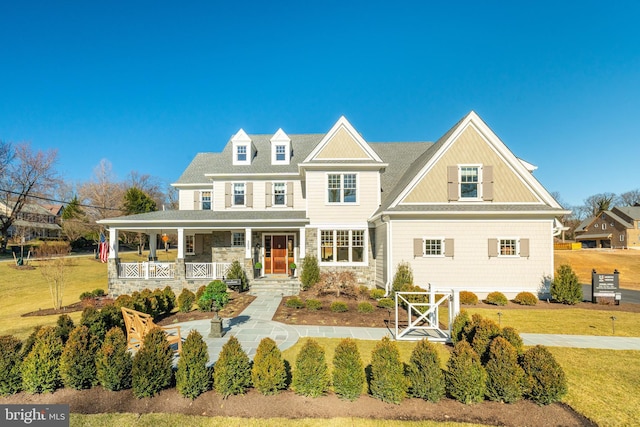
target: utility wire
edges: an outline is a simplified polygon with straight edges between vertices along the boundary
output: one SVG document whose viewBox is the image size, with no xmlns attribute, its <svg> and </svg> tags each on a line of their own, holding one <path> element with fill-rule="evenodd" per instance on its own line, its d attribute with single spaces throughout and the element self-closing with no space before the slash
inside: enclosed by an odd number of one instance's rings
<svg viewBox="0 0 640 427">
<path fill-rule="evenodd" d="M 64 204 L 69 206 L 70 202 L 40 196 L 30 195 L 26 195 L 26 197 L 47 201 L 59 203 Z M 96 209 L 116 211 L 123 211 L 120 209 L 116 208 L 102 207 L 91 205 L 86 204 L 78 203 L 78 206 L 83 207 Z M 0 188 L 0 192 L 10 193 L 16 195 L 22 195 L 22 193 L 17 192 L 9 190 L 1 189 Z"/>
</svg>

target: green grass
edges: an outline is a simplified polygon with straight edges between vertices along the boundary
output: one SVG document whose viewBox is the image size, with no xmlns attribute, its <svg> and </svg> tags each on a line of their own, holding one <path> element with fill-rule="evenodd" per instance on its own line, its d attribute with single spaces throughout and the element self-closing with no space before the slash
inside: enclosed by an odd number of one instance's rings
<svg viewBox="0 0 640 427">
<path fill-rule="evenodd" d="M 14 335 L 21 339 L 25 339 L 31 332 L 36 325 L 54 325 L 59 316 L 40 316 L 20 317 L 23 314 L 41 309 L 53 308 L 49 287 L 38 268 L 39 262 L 31 260 L 30 265 L 36 266 L 36 270 L 16 270 L 12 268 L 13 262 L 0 262 L 0 299 L 2 303 L 2 310 L 0 310 L 0 334 L 4 335 L 9 334 Z M 68 272 L 63 297 L 63 306 L 78 302 L 80 293 L 100 288 L 107 291 L 107 284 L 106 265 L 95 260 L 91 257 L 80 257 L 78 258 L 69 258 Z M 75 323 L 80 319 L 80 312 L 69 313 Z"/>
<path fill-rule="evenodd" d="M 143 427 L 172 427 L 178 425 L 182 427 L 227 427 L 231 426 L 254 427 L 273 426 L 294 427 L 340 427 L 344 426 L 377 427 L 385 427 L 391 425 L 390 420 L 373 420 L 354 418 L 308 419 L 296 419 L 274 418 L 265 419 L 229 417 L 213 417 L 191 416 L 172 414 L 109 414 L 85 415 L 71 414 L 70 427 L 102 427 L 121 426 L 126 427 L 130 426 Z M 391 424 L 405 427 L 432 427 L 441 426 L 448 427 L 481 426 L 477 424 L 427 421 L 398 421 L 394 420 Z"/>
<path fill-rule="evenodd" d="M 497 323 L 499 319 L 498 312 L 502 313 L 500 321 L 501 327 L 510 326 L 522 333 L 535 333 L 604 336 L 640 337 L 640 314 L 632 312 L 589 310 L 574 308 L 552 309 L 548 310 L 542 309 L 506 309 L 498 307 L 494 309 L 475 308 L 464 306 L 461 307 L 471 314 L 477 313 L 482 316 L 493 320 Z M 615 336 L 613 332 L 611 316 L 616 316 L 615 325 Z"/>
</svg>

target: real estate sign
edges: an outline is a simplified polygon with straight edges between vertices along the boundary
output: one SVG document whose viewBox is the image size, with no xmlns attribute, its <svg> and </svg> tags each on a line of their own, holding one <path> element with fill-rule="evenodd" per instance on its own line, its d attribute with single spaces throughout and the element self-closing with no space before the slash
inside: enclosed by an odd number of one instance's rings
<svg viewBox="0 0 640 427">
<path fill-rule="evenodd" d="M 595 269 L 592 272 L 592 301 L 593 303 L 609 301 L 610 302 L 614 301 L 618 304 L 620 300 L 619 283 L 619 271 L 614 270 L 613 274 L 605 274 L 597 273 Z"/>
</svg>

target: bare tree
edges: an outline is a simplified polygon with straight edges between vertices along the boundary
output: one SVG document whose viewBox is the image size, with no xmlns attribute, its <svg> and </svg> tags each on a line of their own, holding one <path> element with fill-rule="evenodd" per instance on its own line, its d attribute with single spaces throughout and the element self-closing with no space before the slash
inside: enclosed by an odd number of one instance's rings
<svg viewBox="0 0 640 427">
<path fill-rule="evenodd" d="M 39 269 L 43 277 L 48 283 L 54 309 L 59 310 L 62 306 L 62 302 L 66 275 L 69 264 L 67 256 L 70 252 L 70 247 L 68 242 L 51 244 L 45 242 L 36 249 L 36 256 L 40 258 Z"/>
<path fill-rule="evenodd" d="M 587 198 L 584 202 L 590 216 L 597 216 L 601 212 L 609 210 L 612 206 L 612 202 L 615 200 L 616 196 L 614 193 L 598 193 L 600 194 L 593 195 Z"/>
<path fill-rule="evenodd" d="M 59 182 L 54 166 L 57 158 L 57 150 L 43 151 L 39 150 L 33 151 L 29 143 L 22 143 L 9 148 L 0 148 L 0 167 L 4 168 L 0 178 L 0 202 L 5 205 L 0 215 L 0 250 L 6 250 L 9 236 L 9 230 L 18 217 L 30 197 L 50 194 Z"/>
<path fill-rule="evenodd" d="M 92 222 L 101 219 L 118 216 L 122 215 L 122 203 L 124 192 L 124 186 L 120 183 L 116 181 L 116 177 L 112 171 L 112 164 L 106 159 L 102 159 L 98 165 L 94 168 L 94 175 L 91 181 L 83 184 L 79 187 L 79 197 L 84 204 L 92 207 L 86 209 L 86 213 Z"/>
<path fill-rule="evenodd" d="M 616 206 L 633 206 L 640 203 L 640 189 L 636 189 L 624 193 L 617 197 L 616 202 Z"/>
<path fill-rule="evenodd" d="M 136 171 L 131 171 L 127 178 L 127 182 L 124 184 L 126 188 L 137 188 L 142 191 L 148 196 L 155 201 L 157 207 L 161 208 L 165 201 L 165 195 L 162 189 L 162 184 L 158 178 L 147 174 L 141 174 Z"/>
</svg>

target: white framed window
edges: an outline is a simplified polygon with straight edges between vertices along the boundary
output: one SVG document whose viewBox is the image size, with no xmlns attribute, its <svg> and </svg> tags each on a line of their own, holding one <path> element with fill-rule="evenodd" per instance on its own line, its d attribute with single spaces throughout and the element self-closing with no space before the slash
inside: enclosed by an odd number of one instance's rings
<svg viewBox="0 0 640 427">
<path fill-rule="evenodd" d="M 236 146 L 236 162 L 239 163 L 245 163 L 247 160 L 247 146 L 245 145 L 240 145 Z"/>
<path fill-rule="evenodd" d="M 474 165 L 472 166 L 461 166 L 459 170 L 460 176 L 459 180 L 460 184 L 460 199 L 478 199 L 480 196 L 480 166 Z"/>
<path fill-rule="evenodd" d="M 602 225 L 602 230 L 606 230 L 607 226 L 606 222 L 605 224 L 604 222 Z"/>
<path fill-rule="evenodd" d="M 503 257 L 514 256 L 519 256 L 518 239 L 514 238 L 503 238 L 499 240 L 499 256 L 505 256 Z"/>
<path fill-rule="evenodd" d="M 233 247 L 244 247 L 245 245 L 245 233 L 243 232 L 233 232 L 232 235 L 231 243 Z"/>
<path fill-rule="evenodd" d="M 233 186 L 233 205 L 236 206 L 244 206 L 245 204 L 245 183 L 234 183 Z"/>
<path fill-rule="evenodd" d="M 445 245 L 444 238 L 423 238 L 423 256 L 444 256 L 444 247 Z"/>
<path fill-rule="evenodd" d="M 274 182 L 273 185 L 273 206 L 286 206 L 286 182 Z"/>
<path fill-rule="evenodd" d="M 625 238 L 626 237 L 622 234 L 619 236 L 620 242 L 624 242 Z"/>
<path fill-rule="evenodd" d="M 275 160 L 278 162 L 283 162 L 287 160 L 286 157 L 286 146 L 284 145 L 276 145 L 275 150 Z"/>
<path fill-rule="evenodd" d="M 356 264 L 365 262 L 365 251 L 366 247 L 365 238 L 365 230 L 359 229 L 353 230 L 343 229 L 337 230 L 320 230 L 319 258 L 321 263 L 328 264 Z"/>
<path fill-rule="evenodd" d="M 211 191 L 202 191 L 201 194 L 201 209 L 204 210 L 211 210 Z"/>
<path fill-rule="evenodd" d="M 195 253 L 195 239 L 194 235 L 185 235 L 185 254 L 190 255 L 194 255 Z"/>
<path fill-rule="evenodd" d="M 342 204 L 351 203 L 357 203 L 358 198 L 357 195 L 357 174 L 353 173 L 343 173 L 339 174 L 327 174 L 327 202 L 330 203 Z"/>
</svg>

